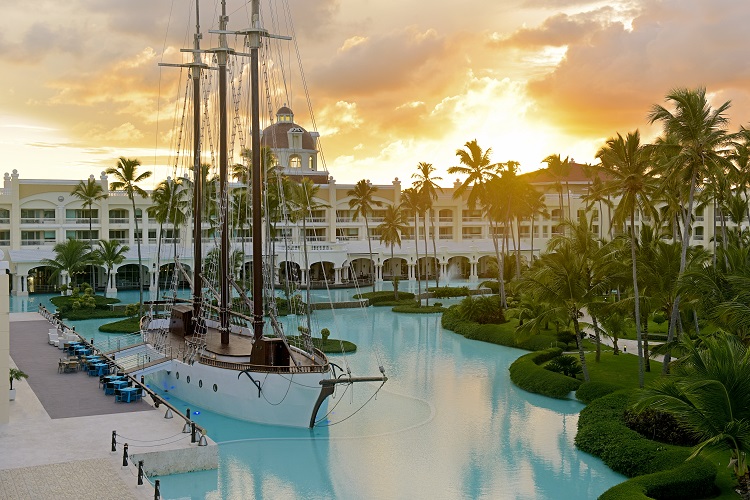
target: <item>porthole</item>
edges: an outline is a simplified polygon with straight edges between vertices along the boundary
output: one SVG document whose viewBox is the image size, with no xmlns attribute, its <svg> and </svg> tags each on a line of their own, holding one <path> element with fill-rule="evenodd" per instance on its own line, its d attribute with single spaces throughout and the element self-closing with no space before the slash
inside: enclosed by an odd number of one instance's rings
<svg viewBox="0 0 750 500">
<path fill-rule="evenodd" d="M 187 376 L 186 381 L 187 384 L 189 384 L 191 379 L 190 380 L 190 376 Z"/>
<path fill-rule="evenodd" d="M 213 391 L 216 392 L 218 391 L 218 387 L 217 384 L 214 384 L 213 387 Z"/>
<path fill-rule="evenodd" d="M 178 379 L 179 381 L 180 376 L 179 372 L 176 372 L 176 379 Z"/>
<path fill-rule="evenodd" d="M 199 380 L 199 388 L 202 388 L 203 384 L 202 385 L 202 380 Z"/>
</svg>

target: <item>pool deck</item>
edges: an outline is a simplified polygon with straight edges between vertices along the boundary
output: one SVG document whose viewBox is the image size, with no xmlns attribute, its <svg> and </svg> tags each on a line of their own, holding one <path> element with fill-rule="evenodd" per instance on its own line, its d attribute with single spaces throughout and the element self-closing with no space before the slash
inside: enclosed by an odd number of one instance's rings
<svg viewBox="0 0 750 500">
<path fill-rule="evenodd" d="M 25 499 L 53 498 L 88 499 L 114 498 L 123 499 L 149 499 L 154 497 L 154 489 L 146 479 L 143 486 L 137 486 L 137 467 L 131 459 L 128 466 L 122 466 L 123 452 L 121 443 L 129 441 L 129 454 L 162 452 L 177 453 L 186 452 L 197 445 L 190 445 L 190 435 L 181 433 L 184 422 L 181 418 L 164 419 L 162 410 L 156 410 L 146 402 L 128 403 L 115 403 L 113 396 L 105 396 L 98 386 L 98 377 L 90 377 L 83 372 L 58 374 L 57 365 L 62 351 L 47 343 L 49 323 L 37 313 L 10 313 L 10 341 L 11 367 L 17 366 L 29 375 L 29 379 L 14 383 L 17 393 L 15 401 L 10 402 L 9 423 L 0 426 L 0 498 Z M 112 431 L 118 431 L 117 452 L 111 452 Z M 209 440 L 209 446 L 215 450 L 216 444 Z"/>
</svg>

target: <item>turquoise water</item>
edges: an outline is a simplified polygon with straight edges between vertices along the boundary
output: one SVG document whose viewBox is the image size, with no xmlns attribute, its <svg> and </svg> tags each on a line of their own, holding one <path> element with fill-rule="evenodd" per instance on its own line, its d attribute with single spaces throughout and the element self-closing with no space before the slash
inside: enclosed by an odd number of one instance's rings
<svg viewBox="0 0 750 500">
<path fill-rule="evenodd" d="M 331 360 L 358 375 L 376 374 L 378 365 L 383 364 L 390 381 L 360 410 L 362 406 L 376 391 L 379 384 L 358 384 L 344 392 L 341 388 L 329 404 L 330 414 L 313 430 L 259 426 L 215 415 L 203 408 L 191 408 L 195 418 L 220 445 L 220 466 L 218 470 L 160 477 L 164 499 L 266 498 L 454 498 L 571 499 L 594 498 L 625 478 L 609 470 L 600 460 L 577 450 L 573 444 L 581 403 L 553 400 L 518 390 L 509 380 L 508 367 L 523 351 L 467 340 L 440 327 L 440 315 L 394 315 L 386 307 L 316 312 L 314 330 L 330 327 L 333 337 L 354 341 L 360 348 L 353 356 L 333 356 Z M 94 322 L 76 322 L 78 331 L 89 333 L 95 327 Z M 291 329 L 298 318 L 289 317 L 283 319 Z M 184 411 L 185 404 L 173 398 L 169 401 Z"/>
</svg>

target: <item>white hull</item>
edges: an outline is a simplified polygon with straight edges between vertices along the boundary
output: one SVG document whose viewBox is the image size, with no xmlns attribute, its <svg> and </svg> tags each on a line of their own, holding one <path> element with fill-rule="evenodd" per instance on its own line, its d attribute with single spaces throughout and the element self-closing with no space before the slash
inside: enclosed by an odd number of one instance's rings
<svg viewBox="0 0 750 500">
<path fill-rule="evenodd" d="M 230 417 L 255 423 L 299 427 L 309 427 L 312 412 L 321 392 L 320 381 L 330 377 L 329 373 L 276 373 L 248 372 L 261 386 L 260 397 L 257 385 L 243 372 L 215 367 L 196 363 L 190 365 L 175 359 L 171 371 L 163 370 L 151 375 L 151 379 L 159 389 L 166 390 L 172 395 L 192 405 L 191 410 L 204 409 Z M 319 417 L 327 412 L 327 401 L 324 401 L 318 412 Z"/>
</svg>

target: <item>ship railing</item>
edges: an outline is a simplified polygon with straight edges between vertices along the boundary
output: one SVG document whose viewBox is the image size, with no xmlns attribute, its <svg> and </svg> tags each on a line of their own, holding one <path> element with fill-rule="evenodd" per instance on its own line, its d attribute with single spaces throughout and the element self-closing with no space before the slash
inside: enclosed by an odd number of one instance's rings
<svg viewBox="0 0 750 500">
<path fill-rule="evenodd" d="M 218 368 L 240 371 L 249 370 L 254 372 L 267 373 L 287 373 L 291 374 L 298 373 L 326 373 L 330 368 L 328 362 L 324 365 L 279 366 L 265 365 L 260 365 L 248 363 L 240 363 L 215 359 L 205 356 L 201 356 L 200 363 Z"/>
</svg>

